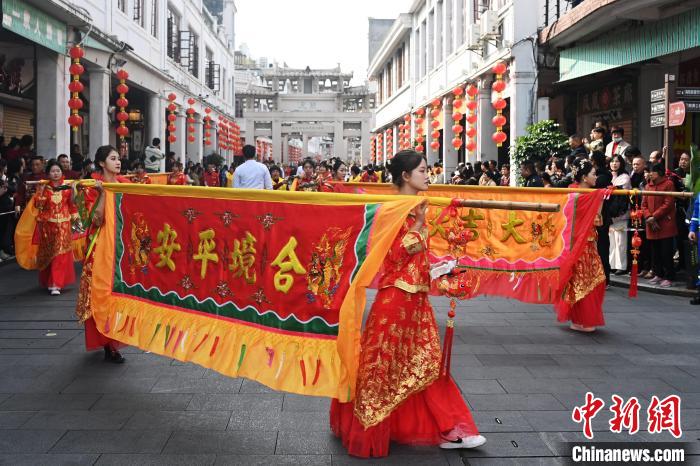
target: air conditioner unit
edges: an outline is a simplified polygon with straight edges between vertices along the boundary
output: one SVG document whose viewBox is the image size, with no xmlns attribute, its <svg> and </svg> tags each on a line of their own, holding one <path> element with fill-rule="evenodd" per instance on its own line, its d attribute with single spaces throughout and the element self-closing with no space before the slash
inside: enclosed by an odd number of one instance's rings
<svg viewBox="0 0 700 466">
<path fill-rule="evenodd" d="M 466 41 L 468 50 L 481 50 L 482 47 L 479 28 L 479 24 L 474 24 L 467 27 L 466 32 Z"/>
<path fill-rule="evenodd" d="M 497 12 L 493 10 L 486 10 L 480 14 L 480 36 L 483 38 L 491 38 L 499 36 L 499 25 Z"/>
</svg>

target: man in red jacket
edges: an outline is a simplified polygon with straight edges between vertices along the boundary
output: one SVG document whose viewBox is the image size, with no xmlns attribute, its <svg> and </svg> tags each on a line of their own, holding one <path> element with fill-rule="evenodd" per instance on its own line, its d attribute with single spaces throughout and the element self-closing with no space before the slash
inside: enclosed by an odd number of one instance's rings
<svg viewBox="0 0 700 466">
<path fill-rule="evenodd" d="M 673 261 L 674 251 L 674 238 L 677 234 L 675 199 L 671 196 L 643 196 L 642 205 L 643 214 L 646 221 L 646 234 L 651 246 L 652 256 L 652 268 L 654 276 L 649 283 L 657 284 L 661 287 L 670 287 L 675 277 L 675 273 Z M 665 168 L 662 164 L 658 163 L 652 166 L 650 174 L 650 180 L 646 187 L 646 191 L 665 191 L 670 192 L 675 191 L 674 183 L 665 176 Z"/>
</svg>

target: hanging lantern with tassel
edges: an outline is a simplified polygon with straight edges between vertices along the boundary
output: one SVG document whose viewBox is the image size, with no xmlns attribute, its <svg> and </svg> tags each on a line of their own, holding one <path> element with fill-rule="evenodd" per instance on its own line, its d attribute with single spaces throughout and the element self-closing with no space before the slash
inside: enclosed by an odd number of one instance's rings
<svg viewBox="0 0 700 466">
<path fill-rule="evenodd" d="M 379 163 L 379 161 L 384 159 L 384 155 L 385 151 L 384 152 L 383 138 L 383 134 L 384 133 L 380 132 L 377 135 L 377 163 Z"/>
<path fill-rule="evenodd" d="M 505 83 L 503 80 L 503 75 L 506 70 L 506 66 L 504 62 L 498 62 L 492 67 L 492 71 L 495 73 L 496 77 L 492 85 L 492 89 L 495 94 L 495 98 L 492 103 L 493 106 L 496 111 L 496 116 L 492 119 L 492 123 L 496 126 L 496 131 L 492 136 L 492 140 L 496 143 L 497 147 L 501 147 L 508 137 L 502 130 L 502 128 L 506 122 L 505 116 L 503 116 L 503 110 L 506 106 L 506 102 L 501 93 L 505 90 Z"/>
<path fill-rule="evenodd" d="M 68 87 L 71 93 L 71 97 L 67 103 L 71 113 L 67 121 L 71 127 L 72 131 L 76 132 L 83 122 L 83 118 L 79 115 L 79 111 L 83 106 L 83 102 L 80 95 L 84 88 L 83 84 L 80 81 L 80 77 L 85 71 L 83 66 L 79 61 L 84 55 L 84 50 L 79 46 L 74 46 L 70 48 L 69 54 L 73 62 L 70 66 L 69 71 L 71 75 L 71 81 Z"/>
<path fill-rule="evenodd" d="M 411 145 L 411 117 L 410 113 L 404 116 L 404 122 L 403 141 L 402 148 L 403 150 L 410 149 Z"/>
<path fill-rule="evenodd" d="M 439 129 L 440 123 L 438 119 L 441 113 L 441 99 L 436 98 L 431 101 L 431 122 L 430 124 L 432 129 L 431 134 L 431 141 L 430 146 L 434 151 L 438 151 L 440 148 L 440 133 Z"/>
<path fill-rule="evenodd" d="M 393 142 L 393 127 L 391 127 L 386 130 L 386 134 L 385 138 L 386 142 L 386 150 L 387 158 L 391 159 L 394 155 Z"/>
<path fill-rule="evenodd" d="M 463 117 L 461 110 L 463 103 L 462 97 L 464 93 L 464 89 L 460 86 L 453 90 L 453 111 L 452 118 L 454 123 L 452 128 L 454 135 L 452 142 L 453 149 L 459 151 L 463 144 L 462 134 L 465 128 L 460 124 Z"/>
<path fill-rule="evenodd" d="M 643 227 L 643 212 L 639 204 L 639 197 L 641 196 L 630 195 L 630 203 L 633 207 L 630 213 L 631 225 L 633 231 L 633 235 L 631 239 L 631 246 L 632 264 L 630 276 L 630 283 L 628 295 L 630 297 L 637 297 L 638 279 L 638 257 L 640 253 L 640 249 L 642 244 L 642 239 L 639 234 L 639 232 Z"/>
<path fill-rule="evenodd" d="M 169 103 L 167 108 L 168 112 L 167 118 L 168 122 L 167 131 L 168 129 L 168 141 L 173 144 L 177 139 L 176 134 L 176 127 L 175 123 L 177 118 L 176 112 L 177 106 L 175 103 L 176 97 L 177 97 L 175 93 L 170 93 L 167 97 Z"/>
<path fill-rule="evenodd" d="M 425 109 L 421 107 L 417 109 L 415 113 L 416 117 L 414 121 L 416 126 L 415 130 L 416 134 L 415 141 L 415 149 L 417 152 L 424 153 L 425 149 L 424 145 L 425 139 L 424 134 L 425 130 L 424 125 L 424 121 Z"/>
<path fill-rule="evenodd" d="M 203 119 L 204 125 L 204 146 L 211 146 L 211 118 L 210 114 L 212 109 L 206 106 L 205 110 L 205 115 Z"/>
<path fill-rule="evenodd" d="M 116 119 L 119 123 L 116 132 L 122 141 L 128 136 L 129 130 L 125 122 L 129 120 L 129 115 L 126 111 L 126 107 L 128 104 L 128 100 L 126 99 L 126 95 L 129 89 L 126 84 L 126 80 L 129 76 L 127 71 L 123 69 L 119 69 L 116 74 L 116 75 L 120 83 L 116 86 L 116 90 L 119 95 L 119 97 L 116 102 L 117 106 L 119 110 L 116 115 Z"/>
<path fill-rule="evenodd" d="M 465 147 L 468 152 L 474 153 L 477 147 L 476 140 L 477 129 L 476 131 L 477 117 L 476 111 L 477 109 L 477 104 L 476 97 L 478 93 L 478 89 L 476 85 L 470 83 L 467 87 L 466 91 L 468 99 L 467 104 L 468 114 L 466 118 L 466 121 L 469 126 L 466 133 L 468 140 Z"/>
<path fill-rule="evenodd" d="M 376 145 L 376 138 L 375 136 L 371 136 L 370 141 L 370 152 L 369 156 L 370 158 L 370 162 L 373 163 L 375 162 L 376 148 L 375 143 Z"/>
<path fill-rule="evenodd" d="M 195 110 L 193 106 L 196 102 L 194 98 L 188 98 L 187 102 L 189 106 L 186 111 L 187 117 L 186 121 L 187 121 L 188 142 L 193 143 L 196 141 L 195 132 L 195 127 L 194 125 L 196 121 L 195 118 Z"/>
</svg>

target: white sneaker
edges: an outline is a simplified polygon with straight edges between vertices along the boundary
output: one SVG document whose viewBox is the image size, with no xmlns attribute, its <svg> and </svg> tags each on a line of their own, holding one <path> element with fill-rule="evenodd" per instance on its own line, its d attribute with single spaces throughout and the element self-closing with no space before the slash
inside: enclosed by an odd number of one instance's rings
<svg viewBox="0 0 700 466">
<path fill-rule="evenodd" d="M 484 445 L 486 442 L 486 438 L 481 435 L 472 435 L 452 441 L 444 442 L 440 444 L 440 448 L 445 449 L 469 449 L 478 447 Z"/>
<path fill-rule="evenodd" d="M 54 295 L 59 295 L 61 294 L 59 289 L 57 288 L 49 288 L 49 291 L 51 295 L 56 296 Z"/>
</svg>

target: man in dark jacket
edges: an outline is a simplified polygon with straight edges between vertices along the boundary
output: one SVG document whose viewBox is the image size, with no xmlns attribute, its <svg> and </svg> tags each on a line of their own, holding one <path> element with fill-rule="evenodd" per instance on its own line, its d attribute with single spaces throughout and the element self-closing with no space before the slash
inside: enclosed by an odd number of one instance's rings
<svg viewBox="0 0 700 466">
<path fill-rule="evenodd" d="M 574 134 L 569 137 L 569 145 L 571 149 L 570 155 L 577 157 L 575 158 L 582 157 L 587 157 L 587 152 L 582 140 L 581 136 L 577 134 Z"/>
<path fill-rule="evenodd" d="M 544 187 L 542 179 L 536 174 L 534 161 L 530 160 L 526 160 L 520 164 L 520 173 L 524 181 L 523 187 Z"/>
</svg>

